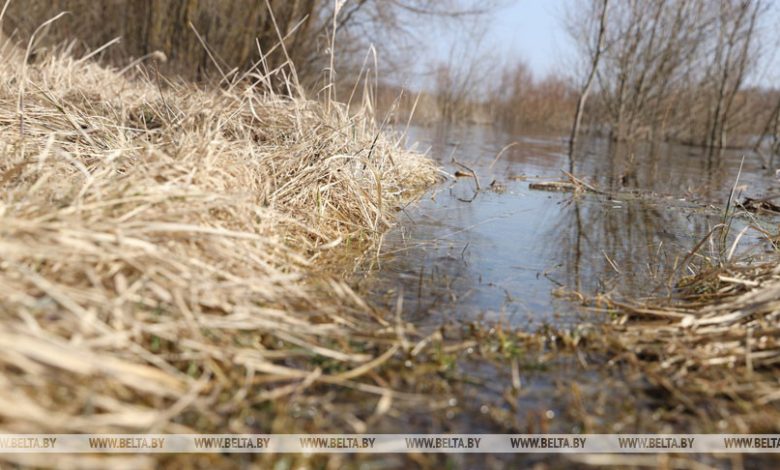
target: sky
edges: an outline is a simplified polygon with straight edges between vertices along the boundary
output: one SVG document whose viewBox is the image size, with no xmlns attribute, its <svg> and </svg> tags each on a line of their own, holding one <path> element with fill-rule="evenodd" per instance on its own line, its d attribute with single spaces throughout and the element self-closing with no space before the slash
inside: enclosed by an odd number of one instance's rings
<svg viewBox="0 0 780 470">
<path fill-rule="evenodd" d="M 461 55 L 466 59 L 474 60 L 469 49 L 475 37 L 480 38 L 480 56 L 488 56 L 495 61 L 511 63 L 521 59 L 530 66 L 536 77 L 540 78 L 551 72 L 560 71 L 566 62 L 566 58 L 570 58 L 574 55 L 573 46 L 563 27 L 562 19 L 566 6 L 572 7 L 571 0 L 500 0 L 502 6 L 475 20 L 478 26 L 473 32 L 468 28 L 474 24 L 447 23 L 441 28 L 423 28 L 418 37 L 426 44 L 431 46 L 430 52 L 435 60 L 447 62 L 454 46 L 457 50 L 455 57 Z M 480 6 L 480 0 L 471 0 L 475 8 Z M 475 32 L 480 31 L 484 28 L 484 36 Z"/>
<path fill-rule="evenodd" d="M 566 6 L 571 4 L 566 0 L 512 0 L 509 5 L 498 10 L 492 16 L 485 41 L 487 50 L 495 51 L 512 59 L 520 58 L 526 61 L 538 78 L 563 67 L 566 62 L 565 57 L 571 57 L 572 48 L 561 21 Z"/>
<path fill-rule="evenodd" d="M 572 44 L 565 31 L 561 20 L 566 6 L 571 7 L 572 0 L 498 0 L 503 2 L 501 7 L 478 19 L 478 25 L 485 28 L 476 55 L 472 49 L 475 37 L 468 28 L 474 24 L 451 23 L 445 22 L 437 26 L 423 24 L 416 34 L 414 39 L 425 46 L 417 51 L 424 55 L 413 65 L 413 70 L 398 77 L 403 85 L 413 88 L 425 88 L 431 85 L 431 61 L 447 63 L 462 57 L 464 61 L 490 59 L 484 63 L 493 66 L 499 63 L 512 64 L 519 60 L 524 60 L 538 79 L 550 73 L 565 72 L 565 64 L 575 56 Z M 471 0 L 476 8 L 480 6 L 480 0 Z"/>
</svg>

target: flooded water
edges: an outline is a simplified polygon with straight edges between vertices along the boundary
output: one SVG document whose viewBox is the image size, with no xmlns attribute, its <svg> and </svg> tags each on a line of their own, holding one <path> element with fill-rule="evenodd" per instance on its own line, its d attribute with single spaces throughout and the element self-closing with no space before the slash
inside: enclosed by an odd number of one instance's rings
<svg viewBox="0 0 780 470">
<path fill-rule="evenodd" d="M 570 323 L 583 313 L 571 298 L 573 290 L 589 296 L 601 293 L 636 296 L 669 292 L 675 279 L 687 272 L 681 261 L 723 218 L 723 207 L 736 181 L 740 198 L 764 196 L 779 188 L 776 177 L 752 154 L 729 150 L 715 156 L 700 148 L 668 144 L 620 146 L 601 138 L 585 142 L 574 173 L 607 194 L 579 194 L 533 190 L 530 183 L 561 179 L 569 164 L 564 136 L 510 135 L 485 126 L 454 129 L 411 128 L 407 138 L 438 161 L 449 175 L 471 168 L 478 176 L 480 191 L 473 177 L 450 178 L 400 214 L 400 225 L 384 239 L 380 267 L 369 270 L 365 283 L 375 296 L 389 303 L 403 291 L 407 315 L 418 324 L 449 319 L 503 320 L 515 326 Z M 763 249 L 752 231 L 740 240 L 740 252 Z M 715 255 L 719 248 L 711 241 L 698 251 L 705 255 Z M 731 237 L 746 223 L 737 221 Z"/>
</svg>

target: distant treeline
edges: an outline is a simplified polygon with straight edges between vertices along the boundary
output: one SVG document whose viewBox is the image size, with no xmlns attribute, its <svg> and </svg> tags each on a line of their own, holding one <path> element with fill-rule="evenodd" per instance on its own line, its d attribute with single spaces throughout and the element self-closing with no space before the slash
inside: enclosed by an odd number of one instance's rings
<svg viewBox="0 0 780 470">
<path fill-rule="evenodd" d="M 417 124 L 428 125 L 441 123 L 494 125 L 513 131 L 564 131 L 570 126 L 577 92 L 568 79 L 552 74 L 539 79 L 535 78 L 526 64 L 521 62 L 510 66 L 490 68 L 491 77 L 480 84 L 481 90 L 459 93 L 455 79 L 447 76 L 451 72 L 440 63 L 438 78 L 429 89 L 421 92 L 381 83 L 376 96 L 377 107 L 384 113 L 388 113 L 396 121 L 411 121 Z"/>
</svg>

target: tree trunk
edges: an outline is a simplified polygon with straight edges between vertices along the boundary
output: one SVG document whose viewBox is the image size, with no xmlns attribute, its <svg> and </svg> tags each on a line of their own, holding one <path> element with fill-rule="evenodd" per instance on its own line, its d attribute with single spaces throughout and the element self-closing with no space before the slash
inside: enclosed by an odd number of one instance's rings
<svg viewBox="0 0 780 470">
<path fill-rule="evenodd" d="M 577 103 L 571 134 L 569 145 L 569 172 L 574 173 L 575 156 L 574 152 L 577 135 L 580 127 L 585 105 L 596 73 L 604 46 L 606 35 L 606 24 L 608 5 L 609 0 L 603 0 L 602 8 L 599 21 L 599 29 L 597 45 L 591 64 L 591 70 L 584 85 Z"/>
</svg>

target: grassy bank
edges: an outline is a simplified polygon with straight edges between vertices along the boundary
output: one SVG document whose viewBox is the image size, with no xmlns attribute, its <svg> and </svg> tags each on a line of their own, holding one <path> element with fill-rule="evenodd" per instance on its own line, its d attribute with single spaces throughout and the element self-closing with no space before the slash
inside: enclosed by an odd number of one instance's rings
<svg viewBox="0 0 780 470">
<path fill-rule="evenodd" d="M 246 432 L 258 429 L 242 419 L 254 408 L 319 383 L 351 386 L 389 349 L 373 339 L 384 335 L 390 324 L 353 294 L 343 281 L 326 276 L 330 253 L 353 247 L 371 247 L 391 223 L 395 210 L 437 179 L 435 167 L 423 156 L 403 150 L 396 138 L 380 131 L 368 113 L 347 114 L 342 106 L 279 96 L 268 91 L 262 77 L 218 89 L 203 89 L 144 76 L 136 70 L 119 71 L 57 53 L 24 64 L 19 51 L 5 46 L 2 60 L 11 63 L 0 70 L 0 192 L 0 348 L 0 428 L 4 432 Z"/>
</svg>

